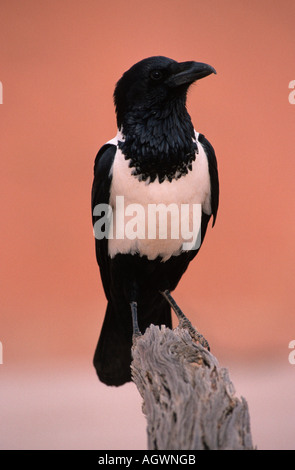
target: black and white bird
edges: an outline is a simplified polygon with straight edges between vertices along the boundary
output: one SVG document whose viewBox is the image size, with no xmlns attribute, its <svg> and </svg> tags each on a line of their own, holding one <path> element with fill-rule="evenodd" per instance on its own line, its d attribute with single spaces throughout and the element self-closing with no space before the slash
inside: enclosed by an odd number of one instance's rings
<svg viewBox="0 0 295 470">
<path fill-rule="evenodd" d="M 124 207 L 135 203 L 147 211 L 149 204 L 164 204 L 166 208 L 171 204 L 179 208 L 184 204 L 194 204 L 201 208 L 200 243 L 197 249 L 187 249 L 183 237 L 163 239 L 158 233 L 153 237 L 126 237 L 124 231 L 117 236 L 103 236 L 95 234 L 96 256 L 107 301 L 106 313 L 93 361 L 99 378 L 105 384 L 119 386 L 131 380 L 131 356 L 132 336 L 144 331 L 150 324 L 172 326 L 171 306 L 181 322 L 202 344 L 207 345 L 206 340 L 195 331 L 174 300 L 171 295 L 189 264 L 196 255 L 205 236 L 210 217 L 214 225 L 218 209 L 219 195 L 219 185 L 216 156 L 213 148 L 206 138 L 195 130 L 186 107 L 187 92 L 192 83 L 215 72 L 214 68 L 206 64 L 192 61 L 180 62 L 161 56 L 155 56 L 140 61 L 126 71 L 116 85 L 114 93 L 118 132 L 116 137 L 102 146 L 95 159 L 92 193 L 92 211 L 94 231 L 96 226 L 109 231 L 111 224 L 106 223 L 106 207 L 110 207 L 113 219 L 122 215 L 116 204 L 118 196 L 124 197 Z"/>
</svg>

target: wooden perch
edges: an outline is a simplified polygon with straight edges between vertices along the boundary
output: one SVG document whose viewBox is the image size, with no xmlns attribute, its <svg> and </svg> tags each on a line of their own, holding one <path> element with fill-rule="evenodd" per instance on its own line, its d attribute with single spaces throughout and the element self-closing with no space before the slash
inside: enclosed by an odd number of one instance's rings
<svg viewBox="0 0 295 470">
<path fill-rule="evenodd" d="M 133 360 L 131 367 L 133 379 L 143 399 L 143 411 L 147 418 L 148 450 L 249 450 L 253 449 L 250 427 L 250 420 L 247 402 L 244 398 L 239 399 L 235 395 L 235 390 L 229 378 L 227 369 L 219 367 L 217 360 L 211 353 L 198 344 L 194 343 L 187 330 L 178 328 L 171 330 L 165 327 L 151 325 L 142 336 L 137 337 L 134 341 L 132 350 Z"/>
</svg>

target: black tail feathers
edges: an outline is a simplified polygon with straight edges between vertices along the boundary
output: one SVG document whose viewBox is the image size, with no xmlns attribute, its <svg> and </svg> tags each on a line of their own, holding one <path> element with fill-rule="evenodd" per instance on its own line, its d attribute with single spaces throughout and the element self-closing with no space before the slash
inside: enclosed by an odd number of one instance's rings
<svg viewBox="0 0 295 470">
<path fill-rule="evenodd" d="M 107 385 L 119 386 L 131 381 L 131 365 L 132 357 L 131 353 L 132 341 L 131 312 L 129 305 L 126 306 L 119 316 L 109 301 L 107 307 L 105 317 L 97 346 L 95 352 L 93 362 L 95 369 L 100 380 Z M 140 330 L 143 334 L 145 330 L 151 323 L 158 325 L 165 325 L 171 328 L 172 326 L 170 306 L 166 303 L 160 302 L 159 311 L 153 311 L 149 318 L 147 317 L 142 321 L 140 311 L 138 316 Z"/>
</svg>

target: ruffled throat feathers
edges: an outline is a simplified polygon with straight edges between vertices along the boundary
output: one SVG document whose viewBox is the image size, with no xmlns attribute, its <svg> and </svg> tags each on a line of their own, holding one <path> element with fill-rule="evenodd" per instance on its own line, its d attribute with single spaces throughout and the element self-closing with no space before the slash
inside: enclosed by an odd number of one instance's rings
<svg viewBox="0 0 295 470">
<path fill-rule="evenodd" d="M 151 111 L 145 113 L 140 109 L 127 115 L 121 128 L 120 137 L 118 140 L 118 146 L 124 155 L 125 159 L 129 161 L 129 167 L 132 168 L 132 175 L 136 177 L 141 181 L 152 182 L 158 179 L 160 183 L 166 180 L 171 181 L 179 178 L 192 170 L 192 163 L 195 159 L 198 152 L 198 148 L 194 129 L 189 115 L 185 109 L 180 113 L 172 108 L 166 111 L 163 116 L 163 112 Z"/>
</svg>

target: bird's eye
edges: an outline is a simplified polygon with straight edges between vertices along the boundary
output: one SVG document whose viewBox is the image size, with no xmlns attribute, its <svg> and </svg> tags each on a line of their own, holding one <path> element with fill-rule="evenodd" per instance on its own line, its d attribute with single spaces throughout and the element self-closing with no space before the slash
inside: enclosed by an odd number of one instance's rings
<svg viewBox="0 0 295 470">
<path fill-rule="evenodd" d="M 153 70 L 150 74 L 150 78 L 153 80 L 159 80 L 163 77 L 163 73 L 159 70 Z"/>
</svg>

